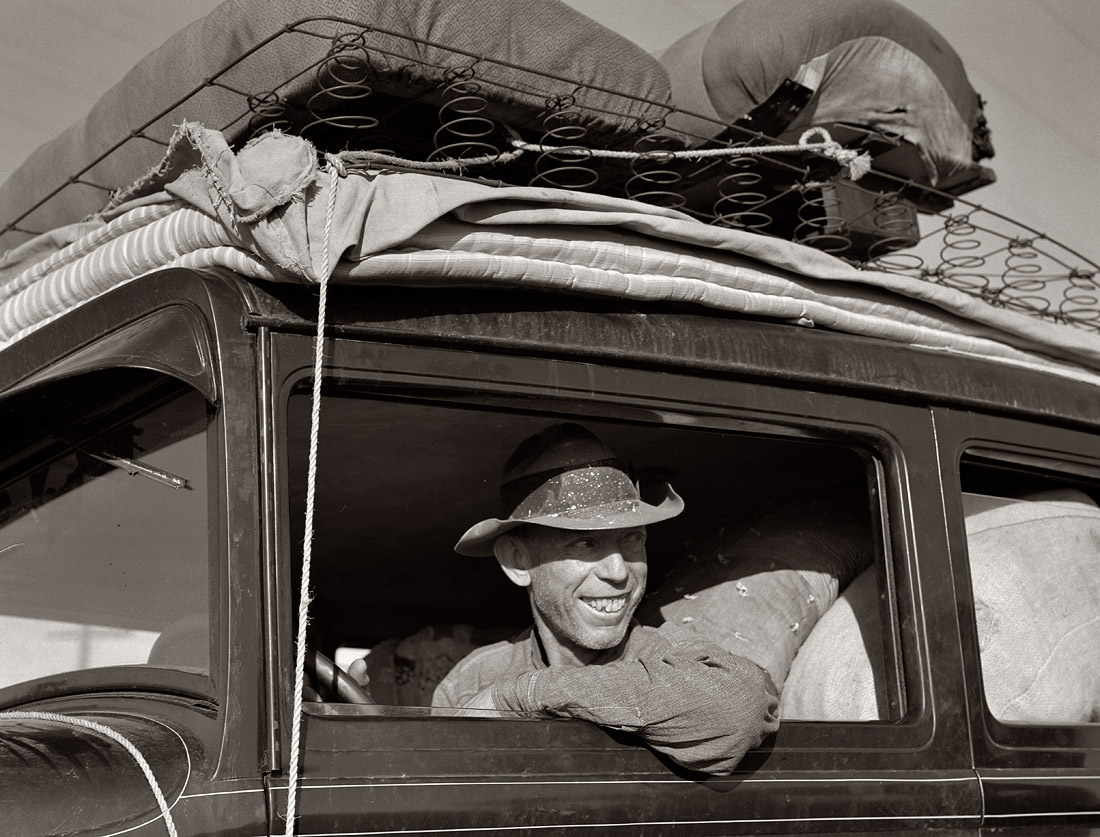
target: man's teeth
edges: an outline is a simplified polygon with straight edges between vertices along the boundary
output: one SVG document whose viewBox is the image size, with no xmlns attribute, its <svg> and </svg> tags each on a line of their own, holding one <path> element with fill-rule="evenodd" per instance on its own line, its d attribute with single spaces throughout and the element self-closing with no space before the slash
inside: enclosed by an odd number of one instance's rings
<svg viewBox="0 0 1100 837">
<path fill-rule="evenodd" d="M 584 598 L 584 602 L 597 611 L 607 613 L 615 613 L 621 611 L 625 605 L 626 601 L 626 597 L 617 597 L 613 598 Z"/>
</svg>

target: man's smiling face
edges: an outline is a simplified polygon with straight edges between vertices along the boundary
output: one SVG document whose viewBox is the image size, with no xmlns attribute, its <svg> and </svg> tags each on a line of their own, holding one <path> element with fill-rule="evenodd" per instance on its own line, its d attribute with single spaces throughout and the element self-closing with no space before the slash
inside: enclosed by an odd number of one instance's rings
<svg viewBox="0 0 1100 837">
<path fill-rule="evenodd" d="M 647 577 L 646 534 L 644 527 L 583 531 L 557 529 L 541 526 L 529 526 L 521 537 L 528 553 L 530 580 L 529 592 L 536 623 L 545 646 L 550 636 L 579 662 L 585 662 L 597 651 L 617 647 L 625 638 L 634 612 L 644 592 Z M 556 656 L 547 648 L 548 658 Z"/>
</svg>

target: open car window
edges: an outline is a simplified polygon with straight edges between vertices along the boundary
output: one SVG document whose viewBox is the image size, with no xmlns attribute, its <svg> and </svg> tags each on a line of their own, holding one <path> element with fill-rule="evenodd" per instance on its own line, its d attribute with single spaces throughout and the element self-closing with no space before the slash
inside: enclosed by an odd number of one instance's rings
<svg viewBox="0 0 1100 837">
<path fill-rule="evenodd" d="M 879 721 L 899 719 L 906 711 L 883 542 L 876 454 L 861 444 L 812 438 L 803 431 L 785 437 L 746 426 L 666 418 L 644 422 L 518 410 L 514 405 L 466 404 L 332 388 L 322 400 L 312 568 L 311 645 L 343 666 L 366 655 L 372 696 L 388 714 L 428 715 L 435 688 L 457 662 L 479 646 L 509 640 L 532 623 L 526 593 L 510 583 L 493 558 L 461 557 L 452 548 L 472 523 L 501 514 L 498 484 L 502 465 L 517 443 L 555 421 L 577 421 L 596 433 L 632 467 L 645 497 L 667 481 L 686 501 L 683 515 L 648 527 L 649 591 L 637 614 L 638 621 L 699 633 L 766 668 L 782 691 L 782 717 L 809 720 Z M 289 519 L 296 569 L 301 561 L 311 397 L 304 389 L 290 395 L 287 410 Z"/>
<path fill-rule="evenodd" d="M 154 668 L 204 675 L 210 671 L 207 433 L 212 412 L 202 394 L 171 377 L 135 369 L 86 374 L 45 384 L 11 398 L 0 405 L 6 432 L 0 457 L 0 658 L 4 659 L 0 689 L 65 674 L 54 683 L 62 689 L 94 684 L 96 670 L 135 665 L 150 671 L 148 682 L 155 682 Z M 126 675 L 138 683 L 141 674 Z"/>
</svg>

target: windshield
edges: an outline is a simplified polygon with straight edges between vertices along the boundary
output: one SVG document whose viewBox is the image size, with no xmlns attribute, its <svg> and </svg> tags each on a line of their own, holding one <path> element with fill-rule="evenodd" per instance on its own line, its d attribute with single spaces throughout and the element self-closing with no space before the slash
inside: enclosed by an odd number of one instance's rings
<svg viewBox="0 0 1100 837">
<path fill-rule="evenodd" d="M 148 664 L 201 673 L 209 672 L 207 476 L 207 403 L 199 393 L 162 376 L 146 374 L 99 374 L 53 384 L 11 400 L 4 408 L 4 425 L 20 429 L 9 437 L 0 483 L 0 656 L 5 664 L 0 672 L 0 688 L 61 673 L 112 666 Z"/>
</svg>

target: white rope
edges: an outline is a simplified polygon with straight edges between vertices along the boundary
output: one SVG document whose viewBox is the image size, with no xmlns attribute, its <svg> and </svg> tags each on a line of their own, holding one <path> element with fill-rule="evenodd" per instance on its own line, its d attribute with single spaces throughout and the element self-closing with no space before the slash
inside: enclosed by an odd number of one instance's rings
<svg viewBox="0 0 1100 837">
<path fill-rule="evenodd" d="M 323 241 L 322 266 L 319 282 L 319 296 L 313 379 L 312 402 L 302 567 L 300 586 L 294 688 L 285 837 L 293 837 L 296 830 L 296 814 L 300 766 L 301 732 L 305 670 L 306 641 L 310 598 L 310 579 L 314 520 L 323 356 L 323 342 L 326 316 L 330 258 L 329 251 L 338 179 L 344 172 L 343 164 L 331 155 L 326 155 L 329 163 L 330 187 Z"/>
<path fill-rule="evenodd" d="M 511 142 L 515 152 L 502 152 L 466 158 L 437 161 L 419 161 L 371 151 L 343 152 L 335 156 L 346 164 L 356 166 L 373 164 L 392 165 L 429 171 L 459 171 L 472 167 L 512 162 L 525 152 L 558 154 L 582 159 L 597 158 L 630 160 L 645 159 L 664 160 L 685 159 L 694 160 L 740 156 L 754 156 L 806 152 L 815 152 L 833 159 L 842 165 L 853 182 L 859 179 L 871 169 L 871 156 L 867 153 L 845 148 L 831 137 L 826 128 L 814 127 L 804 132 L 797 143 L 771 145 L 726 147 L 706 149 L 628 151 L 570 146 L 555 146 L 527 142 L 514 135 Z"/>
<path fill-rule="evenodd" d="M 755 156 L 809 151 L 818 153 L 836 160 L 848 170 L 850 179 L 857 180 L 870 169 L 871 159 L 867 153 L 847 149 L 834 140 L 825 128 L 815 127 L 804 132 L 797 143 L 780 145 L 741 146 L 673 151 L 655 150 L 644 152 L 603 149 L 590 149 L 579 147 L 554 147 L 529 143 L 516 139 L 512 140 L 512 145 L 523 150 L 545 153 L 550 152 L 562 152 L 586 158 L 637 159 L 646 158 L 659 160 L 670 159 L 701 159 L 740 156 Z M 810 141 L 814 135 L 821 137 L 816 141 Z"/>
<path fill-rule="evenodd" d="M 428 171 L 448 172 L 459 171 L 472 167 L 507 163 L 518 159 L 526 150 L 517 147 L 515 151 L 504 151 L 472 157 L 447 159 L 435 161 L 420 161 L 372 151 L 350 151 L 342 152 L 338 155 L 325 155 L 338 157 L 344 164 L 354 167 L 373 164 L 390 165 Z"/>
<path fill-rule="evenodd" d="M 83 728 L 96 732 L 116 742 L 126 749 L 138 764 L 146 779 L 160 809 L 168 834 L 172 837 L 178 837 L 178 833 L 168 805 L 150 766 L 138 748 L 124 736 L 116 731 L 102 724 L 81 718 L 54 713 L 37 711 L 7 711 L 0 713 L 0 718 L 47 721 Z"/>
</svg>

